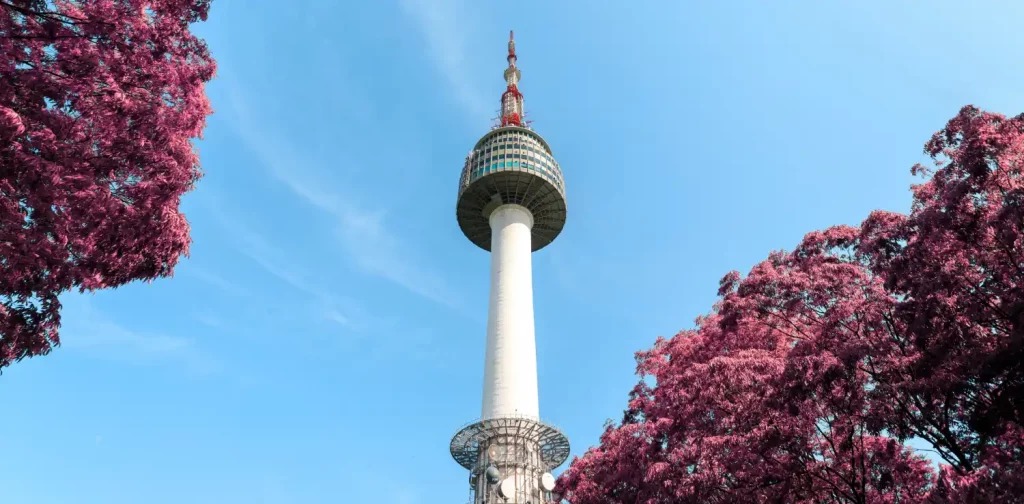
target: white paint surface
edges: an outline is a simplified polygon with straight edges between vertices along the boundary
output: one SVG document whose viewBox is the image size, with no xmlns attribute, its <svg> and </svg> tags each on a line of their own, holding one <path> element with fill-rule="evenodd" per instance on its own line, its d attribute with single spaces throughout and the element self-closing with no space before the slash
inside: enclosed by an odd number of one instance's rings
<svg viewBox="0 0 1024 504">
<path fill-rule="evenodd" d="M 519 416 L 539 420 L 539 408 L 532 281 L 531 241 L 532 215 L 524 206 L 506 204 L 495 209 L 489 218 L 492 233 L 491 244 L 491 277 L 482 415 L 483 419 L 507 416 Z"/>
</svg>

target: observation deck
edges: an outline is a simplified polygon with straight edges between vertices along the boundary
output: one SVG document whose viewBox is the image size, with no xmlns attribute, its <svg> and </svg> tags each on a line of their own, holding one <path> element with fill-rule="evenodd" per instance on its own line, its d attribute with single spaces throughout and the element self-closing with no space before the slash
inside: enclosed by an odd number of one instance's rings
<svg viewBox="0 0 1024 504">
<path fill-rule="evenodd" d="M 503 204 L 516 204 L 527 208 L 532 214 L 534 222 L 531 234 L 531 251 L 537 251 L 552 242 L 562 230 L 566 220 L 567 211 L 563 174 L 546 141 L 531 129 L 514 124 L 493 129 L 481 138 L 467 157 L 460 178 L 456 213 L 460 228 L 470 241 L 488 252 L 491 248 L 491 230 L 489 218 L 494 209 Z"/>
</svg>

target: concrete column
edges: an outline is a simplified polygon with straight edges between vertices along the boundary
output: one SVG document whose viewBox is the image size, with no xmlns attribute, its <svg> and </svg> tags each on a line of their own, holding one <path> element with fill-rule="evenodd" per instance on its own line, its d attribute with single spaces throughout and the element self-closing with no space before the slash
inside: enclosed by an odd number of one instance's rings
<svg viewBox="0 0 1024 504">
<path fill-rule="evenodd" d="M 507 204 L 496 208 L 489 217 L 491 232 L 491 277 L 482 415 L 483 419 L 507 416 L 518 416 L 539 419 L 539 408 L 532 284 L 531 233 L 533 218 L 529 210 L 519 205 Z"/>
</svg>

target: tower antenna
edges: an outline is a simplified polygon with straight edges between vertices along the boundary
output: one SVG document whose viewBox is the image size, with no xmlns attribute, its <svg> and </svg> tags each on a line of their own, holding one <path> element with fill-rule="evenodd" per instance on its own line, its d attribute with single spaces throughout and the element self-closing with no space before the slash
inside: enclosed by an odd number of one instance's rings
<svg viewBox="0 0 1024 504">
<path fill-rule="evenodd" d="M 506 82 L 506 89 L 501 98 L 501 107 L 500 126 L 507 126 L 511 125 L 520 126 L 524 126 L 524 106 L 523 95 L 518 89 L 518 83 L 521 77 L 521 71 L 516 67 L 517 57 L 515 48 L 514 31 L 510 30 L 509 36 L 507 62 L 508 60 L 508 66 L 504 72 L 504 78 Z"/>
</svg>

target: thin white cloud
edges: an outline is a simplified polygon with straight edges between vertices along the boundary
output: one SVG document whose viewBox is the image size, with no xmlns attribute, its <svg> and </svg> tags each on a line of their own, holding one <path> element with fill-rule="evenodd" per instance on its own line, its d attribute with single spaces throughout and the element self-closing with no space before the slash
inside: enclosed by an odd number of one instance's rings
<svg viewBox="0 0 1024 504">
<path fill-rule="evenodd" d="M 390 281 L 418 296 L 458 310 L 460 305 L 442 278 L 424 265 L 419 259 L 409 252 L 410 246 L 398 238 L 386 225 L 386 210 L 369 211 L 342 197 L 343 191 L 332 186 L 321 177 L 314 165 L 278 135 L 267 134 L 253 125 L 268 122 L 256 120 L 252 115 L 245 99 L 239 90 L 233 89 L 229 96 L 237 119 L 233 121 L 236 131 L 245 144 L 258 155 L 270 174 L 306 203 L 323 211 L 335 220 L 341 244 L 354 261 L 364 272 Z M 309 289 L 293 275 L 277 267 L 259 252 L 266 247 L 251 236 L 244 237 L 251 245 L 248 254 L 270 272 L 303 290 Z"/>
<path fill-rule="evenodd" d="M 62 313 L 62 347 L 92 354 L 100 357 L 126 361 L 136 364 L 150 364 L 160 362 L 173 362 L 185 366 L 188 371 L 197 374 L 209 374 L 217 371 L 217 366 L 213 359 L 197 348 L 192 339 L 158 333 L 132 330 L 117 323 L 107 316 L 95 309 L 89 299 L 81 295 L 65 303 Z"/>
<path fill-rule="evenodd" d="M 278 255 L 270 251 L 270 247 L 261 248 L 254 246 L 254 242 L 250 240 L 245 240 L 249 242 L 248 246 L 244 248 L 243 253 L 260 266 L 268 273 L 290 285 L 294 288 L 312 295 L 319 295 L 319 292 L 308 284 L 299 273 L 295 272 L 283 265 L 278 261 L 270 258 L 271 255 Z M 250 234 L 249 239 L 260 237 L 261 239 L 261 235 Z"/>
<path fill-rule="evenodd" d="M 352 327 L 352 321 L 347 317 L 334 309 L 331 309 L 326 312 L 326 318 L 331 321 L 336 323 L 342 326 L 348 327 Z"/>
<path fill-rule="evenodd" d="M 216 274 L 195 266 L 187 266 L 184 270 L 186 275 L 192 276 L 229 294 L 241 297 L 247 295 L 247 292 L 236 284 Z"/>
<path fill-rule="evenodd" d="M 449 290 L 444 280 L 434 272 L 420 267 L 402 255 L 403 246 L 385 227 L 382 214 L 348 212 L 340 218 L 339 236 L 357 263 L 364 271 L 384 278 L 402 287 L 416 295 L 453 309 L 460 310 L 461 306 Z"/>
<path fill-rule="evenodd" d="M 479 24 L 472 14 L 472 6 L 467 0 L 401 0 L 400 4 L 404 12 L 417 24 L 426 43 L 429 54 L 435 65 L 451 87 L 451 94 L 466 110 L 474 118 L 488 118 L 494 107 L 489 107 L 487 101 L 476 85 L 466 61 L 466 48 L 470 43 L 464 38 Z"/>
<path fill-rule="evenodd" d="M 216 198 L 209 198 L 206 202 L 219 226 L 229 235 L 239 251 L 259 266 L 267 273 L 314 300 L 317 315 L 337 323 L 343 319 L 349 323 L 339 324 L 351 329 L 363 329 L 374 325 L 378 322 L 365 314 L 354 301 L 337 295 L 316 285 L 300 272 L 288 266 L 289 262 L 283 259 L 284 254 L 275 247 L 261 234 L 253 230 L 219 203 Z"/>
</svg>

